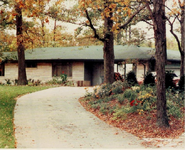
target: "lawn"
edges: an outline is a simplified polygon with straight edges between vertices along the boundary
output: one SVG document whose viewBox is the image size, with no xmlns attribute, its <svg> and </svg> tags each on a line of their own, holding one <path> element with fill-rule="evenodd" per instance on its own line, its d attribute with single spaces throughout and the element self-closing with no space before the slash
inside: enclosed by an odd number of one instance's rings
<svg viewBox="0 0 185 150">
<path fill-rule="evenodd" d="M 0 125 L 0 148 L 15 148 L 15 144 L 14 127 L 13 121 L 14 117 L 14 109 L 16 102 L 15 98 L 21 95 L 38 91 L 46 89 L 51 88 L 51 86 L 0 86 Z"/>
<path fill-rule="evenodd" d="M 169 121 L 170 127 L 168 128 L 159 128 L 156 123 L 157 118 L 156 115 L 157 110 L 156 109 L 156 86 L 145 86 L 143 85 L 131 87 L 122 82 L 117 81 L 110 85 L 104 84 L 96 88 L 94 88 L 94 92 L 91 93 L 87 91 L 85 96 L 79 99 L 79 101 L 85 108 L 87 110 L 91 112 L 101 119 L 107 123 L 117 127 L 135 135 L 140 138 L 178 138 L 184 131 L 184 93 L 175 92 L 170 89 L 166 91 L 167 103 L 167 113 Z"/>
</svg>

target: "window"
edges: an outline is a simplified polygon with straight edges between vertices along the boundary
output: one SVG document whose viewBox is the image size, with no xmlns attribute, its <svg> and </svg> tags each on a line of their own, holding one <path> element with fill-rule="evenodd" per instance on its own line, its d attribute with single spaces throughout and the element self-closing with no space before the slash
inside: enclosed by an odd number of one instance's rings
<svg viewBox="0 0 185 150">
<path fill-rule="evenodd" d="M 0 64 L 0 76 L 4 76 L 4 64 Z"/>
<path fill-rule="evenodd" d="M 53 71 L 53 76 L 60 76 L 61 74 L 65 74 L 69 77 L 72 77 L 72 63 L 68 62 L 61 62 L 63 63 L 59 62 L 61 63 L 53 63 L 53 69 L 52 73 Z"/>
<path fill-rule="evenodd" d="M 37 68 L 37 63 L 35 62 L 26 62 L 26 68 Z"/>
</svg>

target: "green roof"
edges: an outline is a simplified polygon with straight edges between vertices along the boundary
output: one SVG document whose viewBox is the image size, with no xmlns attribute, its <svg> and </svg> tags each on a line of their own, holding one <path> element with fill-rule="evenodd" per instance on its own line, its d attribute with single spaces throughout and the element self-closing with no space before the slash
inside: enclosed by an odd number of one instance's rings
<svg viewBox="0 0 185 150">
<path fill-rule="evenodd" d="M 103 60 L 103 46 L 87 46 L 81 47 L 75 46 L 77 47 L 54 47 L 42 48 L 38 48 L 31 50 L 26 50 L 25 53 L 25 59 L 28 60 Z M 128 46 L 129 45 L 124 46 L 120 45 L 115 45 L 114 47 L 115 61 L 121 60 L 132 59 L 139 59 L 146 60 L 152 58 L 155 54 L 155 50 L 151 48 L 145 47 L 140 47 L 132 45 Z M 168 56 L 168 60 L 180 60 L 180 53 L 177 51 L 168 50 L 167 52 Z M 14 53 L 16 55 L 17 55 L 15 51 Z"/>
</svg>

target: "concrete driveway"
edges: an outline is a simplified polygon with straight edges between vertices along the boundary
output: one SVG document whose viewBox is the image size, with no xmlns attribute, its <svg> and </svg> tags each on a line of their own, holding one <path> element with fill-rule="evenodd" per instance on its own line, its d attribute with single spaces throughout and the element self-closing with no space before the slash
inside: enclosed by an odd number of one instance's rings
<svg viewBox="0 0 185 150">
<path fill-rule="evenodd" d="M 120 130 L 105 123 L 83 108 L 78 101 L 78 97 L 84 96 L 85 92 L 84 87 L 59 87 L 57 88 L 49 89 L 26 95 L 19 98 L 16 105 L 15 110 L 15 118 L 14 122 L 15 126 L 15 135 L 17 142 L 17 148 L 122 148 L 145 148 L 141 144 L 142 140 L 139 139 L 133 135 L 126 132 Z"/>
</svg>

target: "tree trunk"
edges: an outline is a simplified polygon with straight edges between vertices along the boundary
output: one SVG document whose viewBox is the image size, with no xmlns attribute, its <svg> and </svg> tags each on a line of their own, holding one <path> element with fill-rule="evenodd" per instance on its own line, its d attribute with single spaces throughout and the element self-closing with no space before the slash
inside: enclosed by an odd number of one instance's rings
<svg viewBox="0 0 185 150">
<path fill-rule="evenodd" d="M 113 20 L 111 20 L 111 18 L 113 15 L 113 14 L 110 9 L 110 13 L 108 17 L 105 15 L 104 27 L 105 29 L 105 38 L 103 51 L 104 53 L 104 82 L 106 83 L 110 83 L 110 84 L 114 82 L 114 36 L 112 30 L 111 32 L 113 25 Z M 107 7 L 109 6 L 104 6 Z"/>
<path fill-rule="evenodd" d="M 156 63 L 157 81 L 157 123 L 159 127 L 169 127 L 168 119 L 166 111 L 166 101 L 165 76 L 165 72 L 166 54 L 166 30 L 165 11 L 165 0 L 155 0 L 154 3 L 154 10 L 153 14 L 154 28 L 155 39 L 156 57 Z"/>
<path fill-rule="evenodd" d="M 23 36 L 22 19 L 22 11 L 19 5 L 20 4 L 16 4 L 16 13 L 17 11 L 16 20 L 16 31 L 17 41 L 18 49 L 17 47 L 18 59 L 18 85 L 26 85 L 27 83 L 26 71 L 25 66 L 25 55 L 24 51 L 25 49 L 23 43 Z"/>
<path fill-rule="evenodd" d="M 44 19 L 41 19 L 42 32 L 42 38 L 43 42 L 42 40 L 43 46 L 44 48 L 45 46 L 45 37 L 44 24 Z"/>
<path fill-rule="evenodd" d="M 54 48 L 56 44 L 56 42 L 55 44 L 56 40 L 56 36 L 55 38 L 56 34 L 56 18 L 54 21 L 54 30 L 53 35 L 54 33 L 53 38 L 53 43 L 54 41 L 53 46 Z"/>
<path fill-rule="evenodd" d="M 184 60 L 185 46 L 185 32 L 184 34 L 185 30 L 185 22 L 184 24 L 185 19 L 185 15 L 184 11 L 185 7 L 185 5 L 184 3 L 184 8 L 181 9 L 182 13 L 181 11 L 181 63 L 180 72 L 180 76 L 183 76 L 185 74 L 184 70 L 185 72 L 184 64 Z"/>
</svg>

